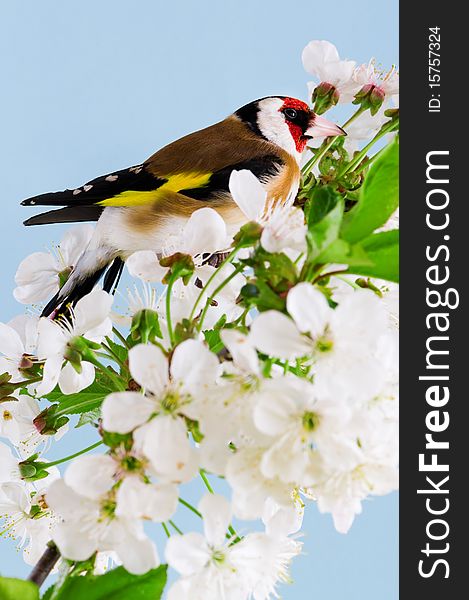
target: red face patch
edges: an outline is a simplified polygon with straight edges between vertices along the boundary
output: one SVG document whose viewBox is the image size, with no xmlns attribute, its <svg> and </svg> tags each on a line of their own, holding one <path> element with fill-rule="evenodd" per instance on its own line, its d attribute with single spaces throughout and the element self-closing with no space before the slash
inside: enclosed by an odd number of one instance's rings
<svg viewBox="0 0 469 600">
<path fill-rule="evenodd" d="M 297 152 L 302 153 L 306 147 L 307 139 L 304 135 L 304 132 L 308 125 L 311 111 L 307 104 L 300 100 L 289 97 L 285 99 L 280 111 L 283 112 L 288 108 L 296 110 L 298 113 L 299 118 L 294 120 L 289 120 L 287 117 L 286 121 L 295 144 Z"/>
<path fill-rule="evenodd" d="M 306 146 L 307 138 L 303 136 L 303 131 L 301 127 L 292 123 L 287 121 L 288 126 L 291 134 L 294 141 L 297 152 L 302 153 Z"/>
<path fill-rule="evenodd" d="M 297 110 L 303 111 L 310 112 L 310 109 L 306 103 L 302 101 L 295 98 L 286 97 L 285 99 L 281 109 L 279 110 L 282 110 L 286 108 L 293 108 Z"/>
</svg>

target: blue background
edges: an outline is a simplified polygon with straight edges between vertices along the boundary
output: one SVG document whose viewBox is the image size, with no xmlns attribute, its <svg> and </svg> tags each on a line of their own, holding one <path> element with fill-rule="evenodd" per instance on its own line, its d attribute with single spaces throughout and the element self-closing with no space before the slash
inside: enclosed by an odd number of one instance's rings
<svg viewBox="0 0 469 600">
<path fill-rule="evenodd" d="M 2 87 L 0 98 L 1 144 L 0 153 L 0 191 L 2 222 L 0 275 L 2 284 L 0 319 L 5 321 L 23 310 L 12 298 L 13 279 L 17 264 L 26 255 L 59 241 L 64 229 L 60 226 L 24 229 L 20 223 L 32 213 L 18 205 L 21 199 L 43 192 L 77 186 L 98 175 L 141 162 L 161 146 L 182 135 L 216 121 L 252 99 L 273 94 L 305 97 L 307 76 L 301 65 L 301 49 L 312 39 L 328 39 L 336 44 L 342 57 L 364 62 L 374 55 L 386 67 L 398 62 L 398 1 L 336 0 L 330 2 L 270 0 L 211 0 L 164 2 L 153 0 L 70 0 L 66 2 L 47 0 L 24 0 L 0 3 L 0 52 Z M 329 515 L 321 516 L 313 504 L 308 509 L 305 523 L 304 554 L 293 563 L 294 585 L 279 588 L 283 599 L 360 600 L 395 600 L 397 596 L 397 494 L 364 502 L 364 510 L 346 537 L 335 532 Z M 56 459 L 95 440 L 81 428 L 56 445 L 49 456 Z M 24 576 L 28 570 L 10 544 L 2 540 L 2 575 Z M 181 527 L 197 526 L 183 513 L 175 518 Z M 186 497 L 196 499 L 199 489 L 192 485 Z"/>
</svg>

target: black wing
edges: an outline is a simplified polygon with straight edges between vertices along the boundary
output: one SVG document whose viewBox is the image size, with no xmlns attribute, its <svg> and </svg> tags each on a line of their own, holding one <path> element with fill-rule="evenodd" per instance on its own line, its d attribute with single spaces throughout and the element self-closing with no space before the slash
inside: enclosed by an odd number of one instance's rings
<svg viewBox="0 0 469 600">
<path fill-rule="evenodd" d="M 36 225 L 40 224 L 97 221 L 105 208 L 98 203 L 129 190 L 136 191 L 148 191 L 155 190 L 167 180 L 153 176 L 143 165 L 138 165 L 105 175 L 92 180 L 80 187 L 73 189 L 39 195 L 20 202 L 22 206 L 50 206 L 65 207 L 34 216 L 24 222 L 25 225 Z"/>
</svg>

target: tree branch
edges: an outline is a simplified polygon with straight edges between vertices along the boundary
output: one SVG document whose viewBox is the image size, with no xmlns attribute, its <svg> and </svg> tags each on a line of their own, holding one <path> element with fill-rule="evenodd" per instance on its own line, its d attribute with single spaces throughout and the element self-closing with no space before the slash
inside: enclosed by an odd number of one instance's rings
<svg viewBox="0 0 469 600">
<path fill-rule="evenodd" d="M 39 560 L 29 575 L 28 580 L 34 582 L 39 587 L 40 587 L 52 570 L 60 557 L 60 553 L 54 542 L 49 542 L 48 546 Z"/>
</svg>

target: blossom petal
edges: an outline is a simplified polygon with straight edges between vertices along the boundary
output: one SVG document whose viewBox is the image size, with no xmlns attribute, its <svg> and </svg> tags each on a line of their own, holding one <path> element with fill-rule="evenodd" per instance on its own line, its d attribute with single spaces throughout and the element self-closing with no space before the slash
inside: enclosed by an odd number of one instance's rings
<svg viewBox="0 0 469 600">
<path fill-rule="evenodd" d="M 220 333 L 221 339 L 231 355 L 236 366 L 245 372 L 258 374 L 260 371 L 258 356 L 256 351 L 250 342 L 249 337 L 238 331 L 233 329 L 222 329 Z"/>
<path fill-rule="evenodd" d="M 165 557 L 168 564 L 182 575 L 187 576 L 191 575 L 201 570 L 209 561 L 210 555 L 205 539 L 201 534 L 194 532 L 183 535 L 171 536 L 167 542 L 165 552 Z"/>
<path fill-rule="evenodd" d="M 37 351 L 39 359 L 47 358 L 55 354 L 62 354 L 68 338 L 64 330 L 55 322 L 43 316 L 38 323 L 38 347 Z"/>
<path fill-rule="evenodd" d="M 133 347 L 129 352 L 129 365 L 130 371 L 134 379 L 145 389 L 156 395 L 161 394 L 169 383 L 168 361 L 160 348 L 152 344 L 140 344 Z"/>
<path fill-rule="evenodd" d="M 84 561 L 94 554 L 98 548 L 97 539 L 88 535 L 88 531 L 81 531 L 76 523 L 63 522 L 56 525 L 52 531 L 52 539 L 58 547 L 62 556 L 67 559 L 75 561 Z"/>
<path fill-rule="evenodd" d="M 226 498 L 218 494 L 206 494 L 199 503 L 198 508 L 203 517 L 205 536 L 210 546 L 220 546 L 224 543 L 225 537 L 231 520 L 232 514 L 231 506 Z"/>
<path fill-rule="evenodd" d="M 74 308 L 74 322 L 75 330 L 77 335 L 82 335 L 91 330 L 99 326 L 109 315 L 113 301 L 113 296 L 98 288 L 96 288 L 91 292 L 79 300 Z"/>
<path fill-rule="evenodd" d="M 309 333 L 314 337 L 318 337 L 323 334 L 332 310 L 329 306 L 325 297 L 321 292 L 308 283 L 303 282 L 298 284 L 289 291 L 287 298 L 287 309 L 289 313 L 293 318 L 300 332 L 305 333 Z"/>
<path fill-rule="evenodd" d="M 97 521 L 99 514 L 99 505 L 86 497 L 76 493 L 71 487 L 67 485 L 63 479 L 57 479 L 47 488 L 46 495 L 46 499 L 47 503 L 55 513 L 66 520 L 79 521 L 84 518 L 88 519 L 95 516 Z"/>
<path fill-rule="evenodd" d="M 90 455 L 79 457 L 70 464 L 65 473 L 64 478 L 65 483 L 77 493 L 82 495 L 88 498 L 98 500 L 101 496 L 109 491 L 115 483 L 114 477 L 117 466 L 115 461 L 109 455 Z"/>
<path fill-rule="evenodd" d="M 160 415 L 136 430 L 134 436 L 136 447 L 140 449 L 151 462 L 153 467 L 158 475 L 171 482 L 180 482 L 185 481 L 194 475 L 197 467 L 194 463 L 194 451 L 191 447 L 187 435 L 186 425 L 183 419 L 169 415 Z"/>
<path fill-rule="evenodd" d="M 17 301 L 24 304 L 38 302 L 49 297 L 59 290 L 59 283 L 58 274 L 60 267 L 51 253 L 37 252 L 30 255 L 23 260 L 18 267 L 15 277 L 16 287 L 13 294 Z"/>
<path fill-rule="evenodd" d="M 125 569 L 130 573 L 137 575 L 141 575 L 152 569 L 157 567 L 160 563 L 159 557 L 154 543 L 146 536 L 141 536 L 137 537 L 132 535 L 126 535 L 125 541 L 117 546 L 115 550 Z"/>
<path fill-rule="evenodd" d="M 266 354 L 281 358 L 290 359 L 303 356 L 311 352 L 312 346 L 310 342 L 300 334 L 294 322 L 286 316 L 278 311 L 271 310 L 262 313 L 252 322 L 249 338 L 251 343 L 260 351 Z"/>
<path fill-rule="evenodd" d="M 17 331 L 8 325 L 0 322 L 0 352 L 10 359 L 19 359 L 24 352 L 24 348 L 23 343 Z"/>
<path fill-rule="evenodd" d="M 302 53 L 302 60 L 305 70 L 311 74 L 318 76 L 318 72 L 324 63 L 339 61 L 340 59 L 338 51 L 334 44 L 325 40 L 313 40 L 307 44 Z"/>
<path fill-rule="evenodd" d="M 199 386 L 205 383 L 215 382 L 214 381 L 218 374 L 219 362 L 215 354 L 212 353 L 202 341 L 190 339 L 179 344 L 174 352 L 171 362 L 171 374 L 174 379 L 183 382 L 185 387 L 190 390 L 195 390 Z"/>
<path fill-rule="evenodd" d="M 150 519 L 157 522 L 164 522 L 171 518 L 178 506 L 178 487 L 174 484 L 151 484 L 145 483 L 137 477 L 126 477 L 118 489 L 116 498 L 117 502 L 116 515 L 120 516 L 136 518 Z"/>
<path fill-rule="evenodd" d="M 147 421 L 155 409 L 154 403 L 141 394 L 134 392 L 117 392 L 111 394 L 105 398 L 102 407 L 102 426 L 107 431 L 123 434 L 130 432 Z"/>
<path fill-rule="evenodd" d="M 90 363 L 83 361 L 82 364 L 82 369 L 81 373 L 77 373 L 77 372 L 70 363 L 66 364 L 61 371 L 58 382 L 61 392 L 67 395 L 76 393 L 88 387 L 93 383 L 95 376 L 95 367 Z"/>
<path fill-rule="evenodd" d="M 72 267 L 76 265 L 78 260 L 88 245 L 92 237 L 95 230 L 95 227 L 89 224 L 81 225 L 72 228 L 65 233 L 60 243 L 60 255 L 63 262 L 63 268 L 68 267 Z"/>
<path fill-rule="evenodd" d="M 248 170 L 243 170 L 239 171 L 233 170 L 230 177 L 229 184 L 229 188 L 233 199 L 238 206 L 248 219 L 255 221 L 260 221 L 263 215 L 265 209 L 267 194 L 263 186 L 254 174 Z"/>
<path fill-rule="evenodd" d="M 44 396 L 54 389 L 59 380 L 63 359 L 62 355 L 53 355 L 45 361 L 42 377 L 42 381 L 36 386 L 36 395 L 40 397 Z"/>
<path fill-rule="evenodd" d="M 39 317 L 23 314 L 15 317 L 9 321 L 8 325 L 18 332 L 19 335 L 24 347 L 24 352 L 28 354 L 34 354 L 36 349 L 38 333 L 38 329 Z"/>
<path fill-rule="evenodd" d="M 152 251 L 139 251 L 132 254 L 126 261 L 126 265 L 131 276 L 136 277 L 149 282 L 160 282 L 168 270 L 160 266 L 156 253 Z"/>
<path fill-rule="evenodd" d="M 214 252 L 222 250 L 226 247 L 228 242 L 225 222 L 218 212 L 213 209 L 208 207 L 204 207 L 193 212 L 183 229 L 184 250 L 193 256 L 201 253 Z"/>
</svg>

